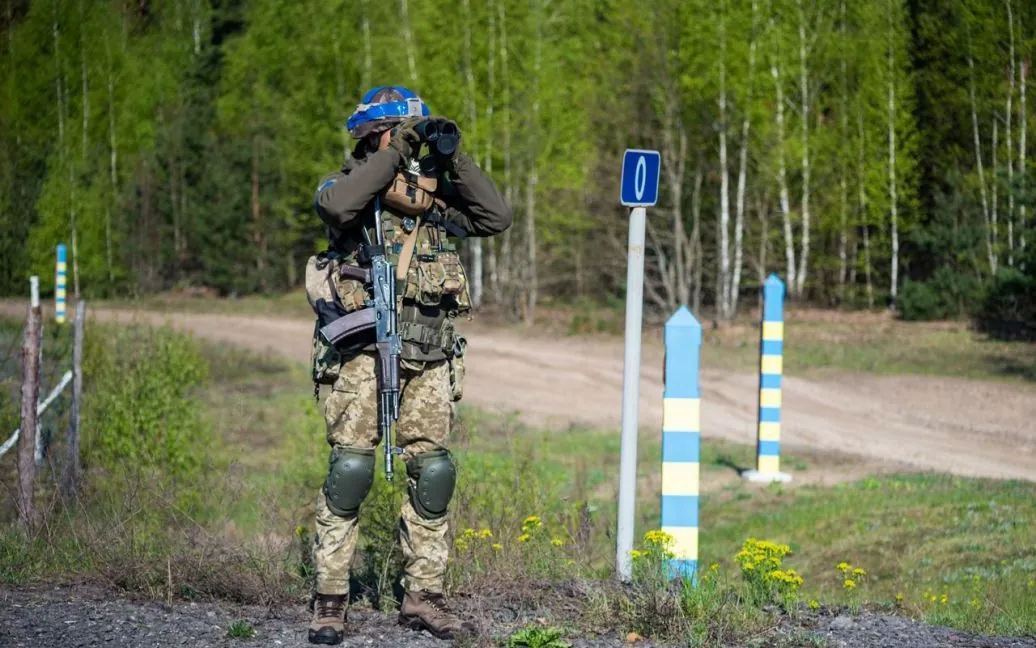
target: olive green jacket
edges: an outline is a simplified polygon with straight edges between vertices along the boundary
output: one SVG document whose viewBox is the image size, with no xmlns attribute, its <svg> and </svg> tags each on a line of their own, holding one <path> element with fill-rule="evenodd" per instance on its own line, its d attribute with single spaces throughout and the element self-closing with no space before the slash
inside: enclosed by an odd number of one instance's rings
<svg viewBox="0 0 1036 648">
<path fill-rule="evenodd" d="M 329 228 L 332 248 L 342 239 L 354 240 L 359 231 L 356 225 L 372 222 L 374 197 L 387 187 L 404 164 L 404 157 L 393 148 L 368 154 L 361 142 L 340 170 L 323 176 L 318 188 L 315 203 L 316 212 Z M 510 226 L 512 219 L 511 211 L 490 178 L 468 157 L 458 153 L 448 166 L 436 196 L 446 203 L 445 216 L 448 221 L 464 230 L 468 236 L 485 237 L 503 232 Z"/>
</svg>

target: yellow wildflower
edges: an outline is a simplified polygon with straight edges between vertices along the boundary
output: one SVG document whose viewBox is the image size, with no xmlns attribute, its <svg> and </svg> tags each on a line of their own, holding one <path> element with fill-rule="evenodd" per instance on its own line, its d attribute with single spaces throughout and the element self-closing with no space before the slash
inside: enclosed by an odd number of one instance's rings
<svg viewBox="0 0 1036 648">
<path fill-rule="evenodd" d="M 940 599 L 940 602 L 944 605 L 948 603 L 948 596 L 947 594 L 943 594 Z"/>
<path fill-rule="evenodd" d="M 713 572 L 718 571 L 719 567 L 719 563 L 711 563 L 708 568 L 710 572 Z"/>
<path fill-rule="evenodd" d="M 668 547 L 675 541 L 672 535 L 660 530 L 651 530 L 646 533 L 644 537 L 645 544 L 656 545 L 663 547 Z"/>
<path fill-rule="evenodd" d="M 462 537 L 466 539 L 472 539 L 476 537 L 476 531 L 472 528 L 468 528 L 463 531 Z"/>
<path fill-rule="evenodd" d="M 974 598 L 970 601 L 970 605 L 977 610 L 981 608 L 981 603 L 978 598 Z"/>
<path fill-rule="evenodd" d="M 895 597 L 897 604 L 902 604 L 905 598 L 905 596 L 901 593 L 897 593 Z"/>
<path fill-rule="evenodd" d="M 854 568 L 852 571 L 853 576 L 858 578 L 859 577 L 865 576 L 866 574 L 865 570 L 864 570 L 860 568 Z"/>
<path fill-rule="evenodd" d="M 528 533 L 522 533 L 518 538 L 518 542 L 523 543 L 528 541 L 531 537 L 532 536 Z"/>
<path fill-rule="evenodd" d="M 810 609 L 814 610 L 819 609 L 820 605 L 818 601 L 814 600 L 810 600 L 808 605 Z"/>
<path fill-rule="evenodd" d="M 845 574 L 852 571 L 852 566 L 846 562 L 842 561 L 836 565 L 836 569 Z"/>
<path fill-rule="evenodd" d="M 522 532 L 530 532 L 539 528 L 543 525 L 541 518 L 538 516 L 532 515 L 534 516 L 529 516 L 523 520 L 522 527 Z"/>
<path fill-rule="evenodd" d="M 479 538 L 484 539 L 488 539 L 493 537 L 491 530 L 487 529 L 482 529 L 479 533 Z"/>
<path fill-rule="evenodd" d="M 304 527 L 300 525 L 295 528 L 295 536 L 302 538 L 306 531 L 305 527 Z"/>
<path fill-rule="evenodd" d="M 846 578 L 843 583 L 844 590 L 851 590 L 857 587 L 857 582 L 852 579 Z"/>
<path fill-rule="evenodd" d="M 502 544 L 498 543 L 493 543 L 491 546 L 494 551 L 499 551 L 503 549 L 503 548 Z"/>
<path fill-rule="evenodd" d="M 455 539 L 455 546 L 458 551 L 465 551 L 468 549 L 468 545 L 464 537 Z"/>
<path fill-rule="evenodd" d="M 631 558 L 635 560 L 641 558 L 646 555 L 646 551 L 635 550 L 635 549 L 630 551 Z"/>
<path fill-rule="evenodd" d="M 551 540 L 551 544 L 555 547 L 560 547 L 564 545 L 565 544 L 563 540 L 559 538 L 556 537 Z"/>
</svg>

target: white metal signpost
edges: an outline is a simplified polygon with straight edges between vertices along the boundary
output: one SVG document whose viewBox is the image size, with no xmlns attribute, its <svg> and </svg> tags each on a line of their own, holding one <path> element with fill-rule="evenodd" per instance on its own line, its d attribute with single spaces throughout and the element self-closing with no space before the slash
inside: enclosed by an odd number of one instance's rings
<svg viewBox="0 0 1036 648">
<path fill-rule="evenodd" d="M 618 578 L 626 583 L 632 579 L 632 563 L 630 553 L 633 547 L 637 449 L 638 413 L 646 218 L 646 207 L 655 205 L 658 197 L 660 166 L 660 155 L 657 151 L 628 149 L 624 153 L 621 178 L 620 203 L 630 208 L 625 335 L 621 445 L 616 567 Z"/>
</svg>

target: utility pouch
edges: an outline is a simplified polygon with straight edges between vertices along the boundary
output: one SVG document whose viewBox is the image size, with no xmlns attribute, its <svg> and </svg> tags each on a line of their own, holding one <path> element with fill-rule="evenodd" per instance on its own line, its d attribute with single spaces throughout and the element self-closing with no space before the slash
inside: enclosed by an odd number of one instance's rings
<svg viewBox="0 0 1036 648">
<path fill-rule="evenodd" d="M 315 383 L 330 385 L 337 380 L 341 366 L 349 349 L 359 345 L 359 339 L 356 344 L 342 345 L 331 345 L 320 336 L 320 329 L 334 321 L 365 306 L 367 299 L 366 290 L 362 281 L 342 276 L 341 269 L 347 266 L 341 258 L 325 251 L 310 257 L 307 262 L 305 280 L 307 299 L 316 316 L 311 355 L 311 366 L 312 378 Z"/>
<path fill-rule="evenodd" d="M 433 205 L 433 193 L 436 189 L 438 184 L 437 178 L 425 176 L 418 172 L 410 170 L 400 170 L 382 196 L 382 203 L 384 207 L 405 215 L 416 216 L 424 214 Z"/>
<path fill-rule="evenodd" d="M 457 402 L 461 400 L 463 396 L 463 384 L 465 373 L 464 355 L 467 344 L 467 339 L 460 335 L 454 335 L 454 347 L 451 355 L 449 359 L 450 375 L 450 383 L 453 401 Z"/>
</svg>

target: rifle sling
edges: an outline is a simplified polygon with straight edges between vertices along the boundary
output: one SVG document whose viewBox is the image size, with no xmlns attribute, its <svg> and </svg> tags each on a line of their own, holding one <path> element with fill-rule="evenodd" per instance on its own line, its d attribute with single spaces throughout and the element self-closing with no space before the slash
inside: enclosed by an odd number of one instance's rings
<svg viewBox="0 0 1036 648">
<path fill-rule="evenodd" d="M 408 269 L 412 259 L 421 225 L 421 216 L 415 217 L 416 223 L 413 229 L 407 235 L 403 243 L 397 262 L 395 274 L 397 282 L 405 282 L 407 275 Z"/>
</svg>

